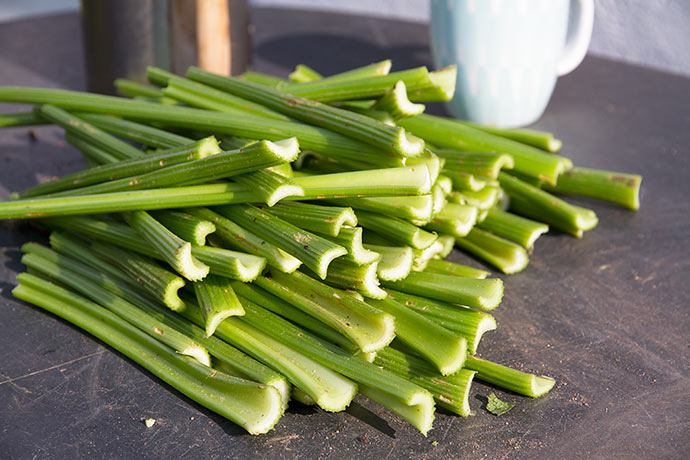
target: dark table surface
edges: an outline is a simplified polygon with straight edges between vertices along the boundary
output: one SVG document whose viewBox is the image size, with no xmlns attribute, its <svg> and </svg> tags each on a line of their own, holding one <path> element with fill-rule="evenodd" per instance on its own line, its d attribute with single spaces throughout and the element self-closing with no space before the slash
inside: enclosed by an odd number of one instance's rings
<svg viewBox="0 0 690 460">
<path fill-rule="evenodd" d="M 690 382 L 689 373 L 690 319 L 690 158 L 690 79 L 590 57 L 572 74 L 559 80 L 548 110 L 536 127 L 554 131 L 564 142 L 563 153 L 580 165 L 644 174 L 640 211 L 635 213 L 597 202 L 580 202 L 598 211 L 600 225 L 581 240 L 554 233 L 540 239 L 525 272 L 505 278 L 505 300 L 495 314 L 500 328 L 486 336 L 480 347 L 481 356 L 555 377 L 559 383 L 548 396 L 534 401 L 477 383 L 472 387 L 471 404 L 477 415 L 464 419 L 439 412 L 429 438 L 360 396 L 345 413 L 333 414 L 295 404 L 270 434 L 251 437 L 231 423 L 193 403 L 128 360 L 63 321 L 12 298 L 10 291 L 20 270 L 18 246 L 29 240 L 45 241 L 45 235 L 22 222 L 0 221 L 0 459 L 57 458 L 487 458 L 495 459 L 688 458 L 690 447 Z M 426 26 L 361 17 L 283 10 L 255 9 L 255 68 L 284 76 L 297 63 L 307 63 L 326 73 L 393 57 L 395 69 L 430 64 Z M 80 31 L 76 15 L 71 14 L 0 24 L 0 83 L 82 89 L 84 85 Z M 0 131 L 0 198 L 49 176 L 70 172 L 83 166 L 77 152 L 64 144 L 59 129 L 37 128 L 37 140 L 31 140 L 25 127 Z M 482 398 L 494 391 L 517 406 L 499 419 L 483 410 Z M 152 416 L 158 423 L 147 430 L 141 420 Z M 451 260 L 468 261 L 462 254 L 453 253 Z"/>
</svg>

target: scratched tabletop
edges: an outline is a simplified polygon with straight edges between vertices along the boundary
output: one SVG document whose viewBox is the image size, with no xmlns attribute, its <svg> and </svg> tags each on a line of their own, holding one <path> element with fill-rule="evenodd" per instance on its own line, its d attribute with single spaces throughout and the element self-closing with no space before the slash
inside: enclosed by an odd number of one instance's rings
<svg viewBox="0 0 690 460">
<path fill-rule="evenodd" d="M 106 346 L 58 318 L 14 299 L 10 292 L 21 270 L 19 247 L 28 240 L 46 241 L 46 235 L 21 221 L 0 221 L 0 459 L 144 458 L 149 459 L 204 458 L 317 458 L 686 459 L 690 450 L 690 163 L 690 79 L 588 56 L 575 72 L 559 80 L 551 103 L 536 127 L 555 132 L 564 142 L 563 154 L 572 158 L 576 165 L 644 174 L 639 213 L 592 201 L 577 201 L 596 210 L 601 223 L 580 240 L 553 232 L 539 239 L 525 272 L 505 278 L 505 300 L 495 312 L 499 328 L 485 336 L 479 350 L 483 357 L 556 378 L 558 383 L 548 396 L 534 401 L 475 382 L 470 399 L 475 415 L 465 419 L 438 410 L 433 430 L 425 438 L 409 425 L 359 395 L 345 413 L 332 414 L 294 403 L 272 433 L 252 437 L 230 422 L 197 405 Z M 390 57 L 396 69 L 431 64 L 425 25 L 345 15 L 262 8 L 253 10 L 255 69 L 285 76 L 296 63 L 306 63 L 327 74 Z M 84 89 L 81 32 L 75 13 L 0 24 L 0 83 Z M 52 176 L 83 168 L 79 153 L 65 144 L 58 128 L 40 127 L 31 137 L 27 128 L 0 129 L 0 198 Z M 483 408 L 490 392 L 517 405 L 501 418 L 491 415 Z M 450 260 L 480 265 L 456 251 Z M 147 429 L 141 420 L 151 417 L 158 423 Z M 2 111 L 18 110 L 17 106 L 0 105 Z"/>
</svg>

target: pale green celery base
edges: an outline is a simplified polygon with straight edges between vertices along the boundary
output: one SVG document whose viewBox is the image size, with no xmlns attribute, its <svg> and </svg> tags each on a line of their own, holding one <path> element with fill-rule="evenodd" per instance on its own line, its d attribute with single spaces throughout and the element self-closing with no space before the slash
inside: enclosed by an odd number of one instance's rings
<svg viewBox="0 0 690 460">
<path fill-rule="evenodd" d="M 204 279 L 208 274 L 210 267 L 193 256 L 192 255 L 192 246 L 190 243 L 186 243 L 180 247 L 175 254 L 176 263 L 174 266 L 175 270 L 190 281 L 198 281 Z"/>
<path fill-rule="evenodd" d="M 390 394 L 364 385 L 360 385 L 360 393 L 396 414 L 411 424 L 416 428 L 425 436 L 431 430 L 435 416 L 435 406 L 433 397 L 426 391 L 421 391 L 407 404 L 401 399 Z"/>
<path fill-rule="evenodd" d="M 497 324 L 495 318 L 492 316 L 486 316 L 481 319 L 479 324 L 477 325 L 475 337 L 471 342 L 468 339 L 469 350 L 468 350 L 471 354 L 475 354 L 478 348 L 480 342 L 482 338 L 485 333 L 497 329 Z"/>
<path fill-rule="evenodd" d="M 322 280 L 327 277 L 327 273 L 328 267 L 333 260 L 339 257 L 343 256 L 347 254 L 347 250 L 342 247 L 336 247 L 338 248 L 333 248 L 323 253 L 318 262 L 316 273 Z"/>
<path fill-rule="evenodd" d="M 206 237 L 216 231 L 216 228 L 214 224 L 210 222 L 203 222 L 195 227 L 193 242 L 192 240 L 191 243 L 201 246 L 206 245 Z"/>
<path fill-rule="evenodd" d="M 236 316 L 241 316 L 245 313 L 242 308 L 238 308 L 233 310 L 226 310 L 213 315 L 210 319 L 206 321 L 206 325 L 205 330 L 207 338 L 208 337 L 212 336 L 219 324 L 225 319 L 229 317 Z"/>
<path fill-rule="evenodd" d="M 381 251 L 382 256 L 377 268 L 377 276 L 381 279 L 389 281 L 396 281 L 407 277 L 411 271 L 414 259 L 414 253 L 412 249 L 408 247 L 391 247 L 386 251 L 387 247 L 374 245 L 365 245 L 375 251 Z"/>
<path fill-rule="evenodd" d="M 312 406 L 317 404 L 315 400 L 310 396 L 301 390 L 297 387 L 294 387 L 292 391 L 292 398 L 296 401 L 303 404 Z"/>
<path fill-rule="evenodd" d="M 191 346 L 187 348 L 178 351 L 179 354 L 189 356 L 202 364 L 206 366 L 211 367 L 210 356 L 207 350 L 199 346 Z"/>
<path fill-rule="evenodd" d="M 181 279 L 177 279 L 169 283 L 165 291 L 162 299 L 164 304 L 169 308 L 174 311 L 178 311 L 183 310 L 186 306 L 178 294 L 179 289 L 185 286 L 185 281 Z"/>
</svg>

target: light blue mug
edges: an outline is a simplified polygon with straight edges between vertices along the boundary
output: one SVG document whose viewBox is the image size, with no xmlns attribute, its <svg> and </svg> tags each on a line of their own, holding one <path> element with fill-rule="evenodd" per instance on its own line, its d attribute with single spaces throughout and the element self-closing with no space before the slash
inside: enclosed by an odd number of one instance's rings
<svg viewBox="0 0 690 460">
<path fill-rule="evenodd" d="M 446 106 L 453 116 L 479 123 L 501 127 L 524 126 L 537 120 L 543 113 L 554 89 L 557 77 L 569 73 L 577 67 L 585 56 L 591 36 L 594 12 L 593 0 L 431 0 L 431 48 L 436 69 L 457 63 L 458 69 L 455 97 Z M 571 30 L 567 27 L 572 3 L 573 18 Z"/>
</svg>

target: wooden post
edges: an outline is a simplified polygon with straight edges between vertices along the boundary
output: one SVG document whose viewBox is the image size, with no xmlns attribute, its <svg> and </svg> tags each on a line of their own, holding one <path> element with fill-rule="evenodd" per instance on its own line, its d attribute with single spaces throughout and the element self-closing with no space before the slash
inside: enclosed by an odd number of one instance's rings
<svg viewBox="0 0 690 460">
<path fill-rule="evenodd" d="M 243 73 L 249 65 L 251 52 L 248 5 L 248 0 L 170 0 L 168 7 L 168 15 L 171 49 L 171 71 L 182 75 L 191 64 L 212 72 L 226 75 Z"/>
</svg>

